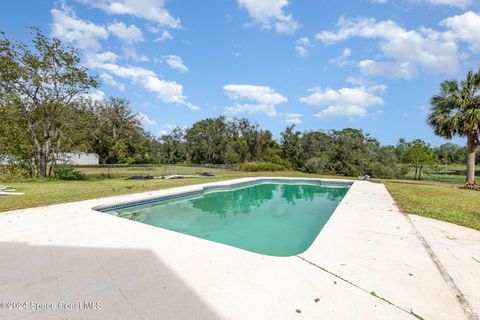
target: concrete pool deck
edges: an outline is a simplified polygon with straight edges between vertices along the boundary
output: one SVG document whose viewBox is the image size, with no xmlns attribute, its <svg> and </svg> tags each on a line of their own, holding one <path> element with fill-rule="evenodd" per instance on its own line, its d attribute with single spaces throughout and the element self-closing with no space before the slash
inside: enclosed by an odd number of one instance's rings
<svg viewBox="0 0 480 320">
<path fill-rule="evenodd" d="M 417 216 L 401 214 L 383 184 L 356 181 L 310 248 L 304 253 L 291 257 L 271 257 L 93 211 L 95 206 L 195 190 L 200 185 L 62 204 L 8 212 L 0 215 L 0 319 L 343 319 L 480 319 L 480 232 L 450 224 Z M 6 302 L 27 302 L 15 307 Z M 231 181 L 210 183 L 204 185 L 227 184 Z M 244 178 L 235 182 L 254 180 L 258 178 Z"/>
</svg>

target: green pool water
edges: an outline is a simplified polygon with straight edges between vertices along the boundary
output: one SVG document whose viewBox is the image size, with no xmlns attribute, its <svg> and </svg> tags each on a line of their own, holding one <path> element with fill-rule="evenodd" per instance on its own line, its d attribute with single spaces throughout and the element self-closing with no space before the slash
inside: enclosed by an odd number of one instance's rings
<svg viewBox="0 0 480 320">
<path fill-rule="evenodd" d="M 262 183 L 224 191 L 212 191 L 201 194 L 122 209 L 110 213 L 147 224 L 224 244 L 261 254 L 276 256 L 291 256 L 304 252 L 313 242 L 334 211 L 337 206 L 348 190 L 348 185 L 336 185 L 328 186 L 303 183 Z"/>
</svg>

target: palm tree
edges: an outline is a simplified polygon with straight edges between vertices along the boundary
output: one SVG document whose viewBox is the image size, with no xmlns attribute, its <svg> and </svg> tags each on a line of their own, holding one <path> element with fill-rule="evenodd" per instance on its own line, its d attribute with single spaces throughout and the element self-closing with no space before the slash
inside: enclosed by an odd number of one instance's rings
<svg viewBox="0 0 480 320">
<path fill-rule="evenodd" d="M 441 83 L 441 89 L 440 94 L 434 96 L 431 100 L 431 113 L 428 118 L 427 122 L 434 130 L 435 134 L 450 139 L 455 135 L 462 137 L 467 137 L 467 183 L 472 184 L 475 179 L 475 152 L 478 145 L 480 145 L 479 137 L 480 133 L 480 70 L 475 73 L 473 71 L 469 71 L 465 80 L 459 82 L 455 80 L 445 81 Z"/>
</svg>

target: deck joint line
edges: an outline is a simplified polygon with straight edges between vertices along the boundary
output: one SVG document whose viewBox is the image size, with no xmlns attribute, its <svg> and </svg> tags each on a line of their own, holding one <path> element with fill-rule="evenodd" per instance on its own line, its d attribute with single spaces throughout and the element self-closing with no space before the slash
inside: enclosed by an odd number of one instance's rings
<svg viewBox="0 0 480 320">
<path fill-rule="evenodd" d="M 480 320 L 479 316 L 475 313 L 463 294 L 453 279 L 434 252 L 430 245 L 425 238 L 417 228 L 408 213 L 401 212 L 410 225 L 418 239 L 422 244 L 427 253 L 441 275 L 447 285 L 455 296 L 462 309 L 466 316 L 468 320 Z"/>
<path fill-rule="evenodd" d="M 412 309 L 408 310 L 398 305 L 383 297 L 378 295 L 375 291 L 369 291 L 347 279 L 346 279 L 339 275 L 321 266 L 298 255 L 296 257 L 325 272 L 352 286 L 353 286 L 362 291 L 400 310 L 420 320 L 425 320 L 424 318 L 414 312 Z"/>
</svg>

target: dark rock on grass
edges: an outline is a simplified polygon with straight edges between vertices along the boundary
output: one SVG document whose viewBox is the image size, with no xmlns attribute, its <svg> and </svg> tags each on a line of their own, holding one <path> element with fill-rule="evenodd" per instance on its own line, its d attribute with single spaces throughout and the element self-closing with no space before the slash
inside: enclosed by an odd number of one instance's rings
<svg viewBox="0 0 480 320">
<path fill-rule="evenodd" d="M 480 184 L 470 183 L 469 183 L 465 184 L 466 185 L 459 187 L 462 189 L 478 191 L 480 191 Z"/>
<path fill-rule="evenodd" d="M 146 175 L 148 176 L 132 176 L 127 178 L 126 180 L 147 180 L 154 179 L 154 177 L 152 176 Z"/>
</svg>

